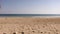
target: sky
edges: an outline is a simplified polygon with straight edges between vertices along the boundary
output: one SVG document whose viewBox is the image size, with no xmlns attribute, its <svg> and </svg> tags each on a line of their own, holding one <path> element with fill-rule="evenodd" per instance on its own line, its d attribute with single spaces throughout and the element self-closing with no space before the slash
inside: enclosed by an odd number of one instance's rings
<svg viewBox="0 0 60 34">
<path fill-rule="evenodd" d="M 60 0 L 1 0 L 3 1 L 0 0 L 1 7 L 0 10 L 0 14 L 60 14 Z"/>
</svg>

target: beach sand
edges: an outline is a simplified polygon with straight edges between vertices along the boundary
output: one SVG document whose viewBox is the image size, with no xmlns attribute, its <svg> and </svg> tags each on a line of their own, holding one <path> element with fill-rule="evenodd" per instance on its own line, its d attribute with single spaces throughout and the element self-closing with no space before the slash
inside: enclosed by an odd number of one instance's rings
<svg viewBox="0 0 60 34">
<path fill-rule="evenodd" d="M 53 18 L 55 17 L 51 18 L 39 17 L 0 17 L 0 34 L 16 34 L 14 33 L 19 34 L 60 34 L 60 17 Z"/>
</svg>

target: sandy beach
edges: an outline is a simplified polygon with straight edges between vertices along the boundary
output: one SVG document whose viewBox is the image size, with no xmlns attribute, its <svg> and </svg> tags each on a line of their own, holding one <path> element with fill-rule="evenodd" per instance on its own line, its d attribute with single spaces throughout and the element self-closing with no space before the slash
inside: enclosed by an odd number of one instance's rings
<svg viewBox="0 0 60 34">
<path fill-rule="evenodd" d="M 39 17 L 0 17 L 0 34 L 60 34 L 60 17 L 54 17 L 56 18 L 50 17 L 52 18 Z"/>
</svg>

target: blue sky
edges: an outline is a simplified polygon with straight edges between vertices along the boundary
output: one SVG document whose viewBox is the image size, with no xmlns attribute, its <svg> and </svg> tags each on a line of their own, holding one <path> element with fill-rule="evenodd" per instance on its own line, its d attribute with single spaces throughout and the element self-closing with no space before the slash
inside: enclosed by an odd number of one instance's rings
<svg viewBox="0 0 60 34">
<path fill-rule="evenodd" d="M 0 13 L 1 13 L 4 14 L 2 13 L 11 14 L 24 14 L 22 13 L 29 14 L 59 14 L 60 12 L 60 0 L 2 0 L 1 5 L 2 3 L 2 8 L 0 9 Z"/>
</svg>

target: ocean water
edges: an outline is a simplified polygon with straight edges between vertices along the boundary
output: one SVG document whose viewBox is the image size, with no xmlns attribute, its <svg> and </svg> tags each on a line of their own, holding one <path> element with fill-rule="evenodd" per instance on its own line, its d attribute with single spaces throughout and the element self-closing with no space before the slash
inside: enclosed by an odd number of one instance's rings
<svg viewBox="0 0 60 34">
<path fill-rule="evenodd" d="M 60 14 L 0 14 L 0 16 L 60 16 Z"/>
</svg>

